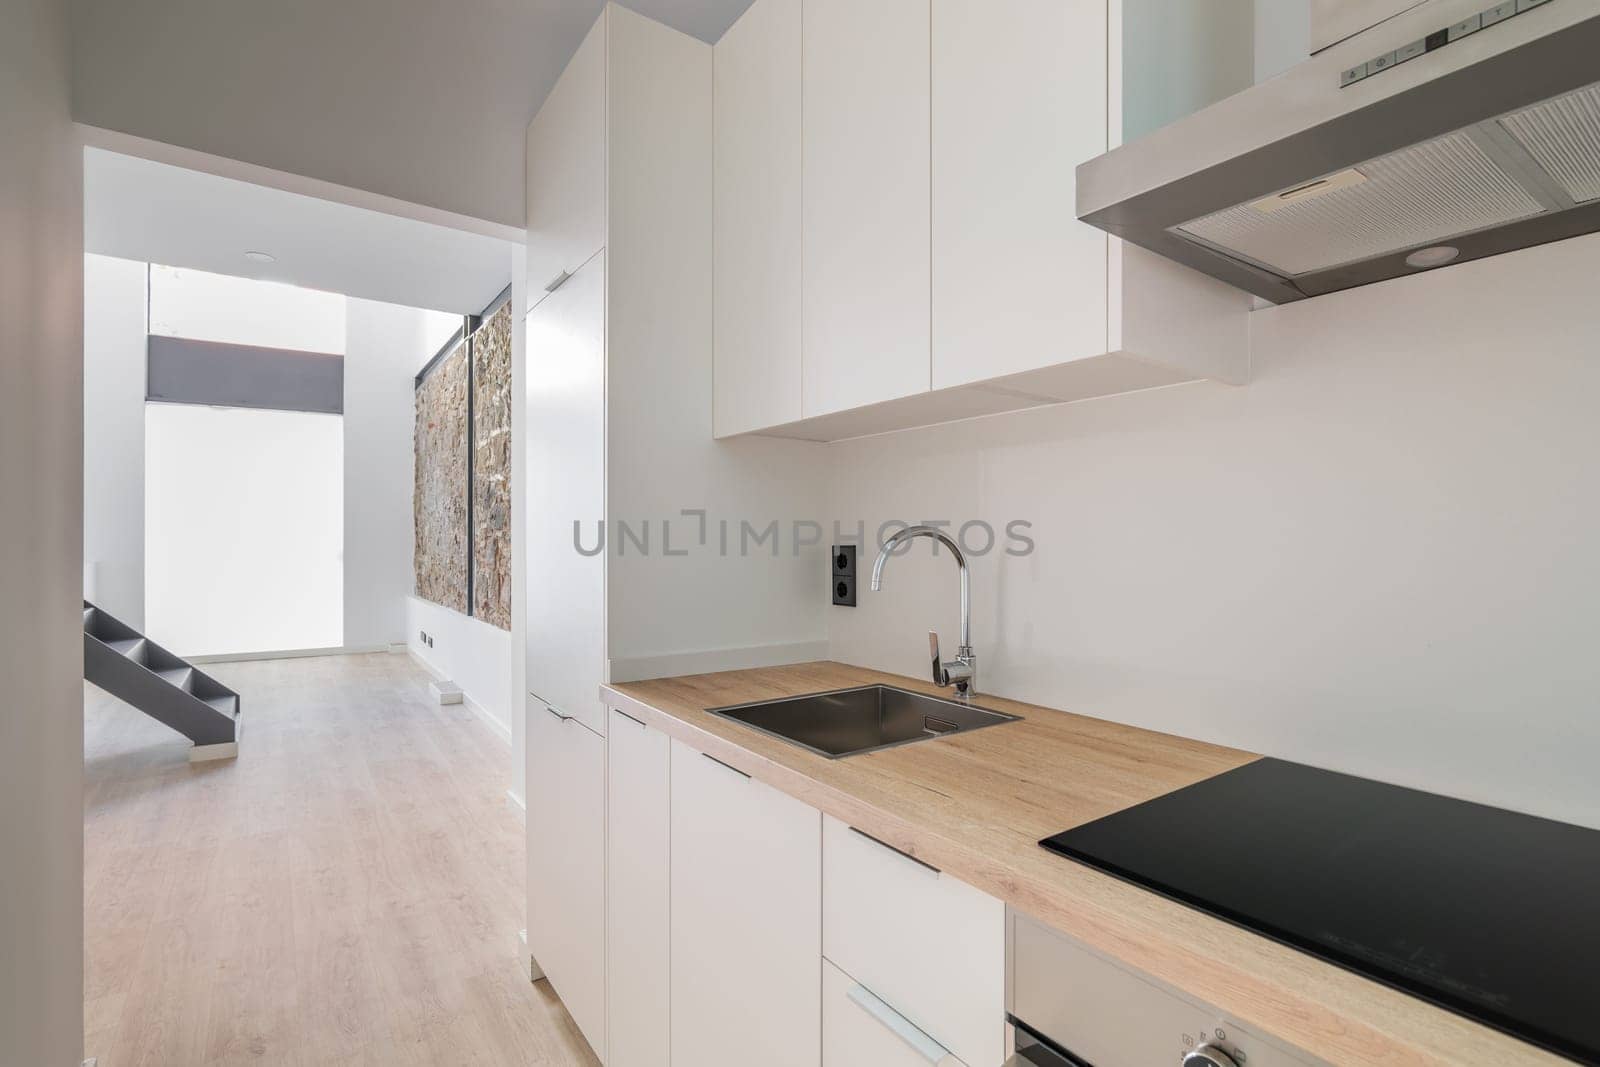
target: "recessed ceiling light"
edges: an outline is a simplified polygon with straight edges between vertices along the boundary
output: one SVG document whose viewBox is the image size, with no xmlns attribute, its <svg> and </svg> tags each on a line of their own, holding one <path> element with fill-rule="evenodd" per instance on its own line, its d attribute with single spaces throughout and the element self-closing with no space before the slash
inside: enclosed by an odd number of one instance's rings
<svg viewBox="0 0 1600 1067">
<path fill-rule="evenodd" d="M 276 262 L 276 257 L 268 253 L 260 251 L 245 251 L 244 257 L 252 262 L 263 263 L 272 263 Z"/>
<path fill-rule="evenodd" d="M 1421 249 L 1408 255 L 1405 260 L 1408 265 L 1415 268 L 1429 268 L 1441 266 L 1454 260 L 1459 254 L 1459 250 L 1456 246 L 1441 245 Z"/>
</svg>

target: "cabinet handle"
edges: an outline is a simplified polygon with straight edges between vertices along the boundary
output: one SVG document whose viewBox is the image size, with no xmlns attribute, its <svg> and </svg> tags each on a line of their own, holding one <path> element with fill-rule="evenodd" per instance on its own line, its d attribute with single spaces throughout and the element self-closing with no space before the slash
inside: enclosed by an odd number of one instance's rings
<svg viewBox="0 0 1600 1067">
<path fill-rule="evenodd" d="M 565 722 L 573 718 L 573 715 L 564 714 L 552 706 L 547 704 L 545 709 L 560 721 Z"/>
<path fill-rule="evenodd" d="M 747 780 L 751 778 L 751 775 L 716 758 L 705 753 L 701 753 L 703 757 L 720 766 L 734 773 Z"/>
<path fill-rule="evenodd" d="M 546 293 L 551 293 L 555 291 L 559 288 L 572 277 L 571 273 L 564 269 L 543 288 Z"/>
<path fill-rule="evenodd" d="M 909 1046 L 930 1064 L 938 1064 L 950 1054 L 947 1049 L 863 986 L 857 983 L 848 991 L 848 998 L 870 1016 Z"/>
<path fill-rule="evenodd" d="M 643 721 L 634 717 L 619 709 L 613 708 L 612 710 L 618 715 L 643 728 L 647 728 L 647 724 Z"/>
<path fill-rule="evenodd" d="M 850 831 L 899 856 L 908 861 L 921 867 L 937 876 L 942 873 L 940 869 L 902 850 L 856 828 L 851 825 Z"/>
</svg>

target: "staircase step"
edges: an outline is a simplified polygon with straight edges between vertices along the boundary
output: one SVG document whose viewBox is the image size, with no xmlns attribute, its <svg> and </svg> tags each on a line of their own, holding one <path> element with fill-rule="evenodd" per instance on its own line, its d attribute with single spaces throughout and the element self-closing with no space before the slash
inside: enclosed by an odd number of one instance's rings
<svg viewBox="0 0 1600 1067">
<path fill-rule="evenodd" d="M 228 758 L 237 754 L 240 697 L 118 619 L 85 600 L 83 651 L 84 680 L 194 741 L 190 759 Z"/>
<path fill-rule="evenodd" d="M 124 656 L 132 658 L 144 643 L 144 638 L 129 638 L 105 642 L 108 647 Z"/>
<path fill-rule="evenodd" d="M 158 670 L 154 672 L 165 681 L 177 688 L 187 691 L 193 674 L 193 668 L 187 667 L 182 667 Z"/>
</svg>

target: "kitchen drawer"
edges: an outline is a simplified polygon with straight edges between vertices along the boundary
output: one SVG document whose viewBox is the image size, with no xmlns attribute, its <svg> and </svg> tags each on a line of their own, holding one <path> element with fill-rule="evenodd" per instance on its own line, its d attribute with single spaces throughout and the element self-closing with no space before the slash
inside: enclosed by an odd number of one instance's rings
<svg viewBox="0 0 1600 1067">
<path fill-rule="evenodd" d="M 1004 1013 L 1005 916 L 1002 902 L 864 835 L 832 817 L 823 818 L 823 956 L 967 1064 L 987 1067 L 1004 1061 Z"/>
<path fill-rule="evenodd" d="M 913 1025 L 884 1001 L 832 964 L 823 961 L 823 1067 L 964 1067 L 959 1060 L 933 1038 Z"/>
</svg>

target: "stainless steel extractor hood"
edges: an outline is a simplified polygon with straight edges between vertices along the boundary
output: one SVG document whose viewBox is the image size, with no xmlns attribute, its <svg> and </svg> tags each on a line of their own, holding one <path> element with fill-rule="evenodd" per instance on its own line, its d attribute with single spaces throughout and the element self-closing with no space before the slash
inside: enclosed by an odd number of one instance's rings
<svg viewBox="0 0 1600 1067">
<path fill-rule="evenodd" d="M 1077 214 L 1083 221 L 1274 302 L 1285 302 L 1396 277 L 1439 262 L 1463 261 L 1600 230 L 1600 0 L 1426 0 L 1328 47 L 1281 75 L 1080 165 L 1077 171 Z"/>
</svg>

